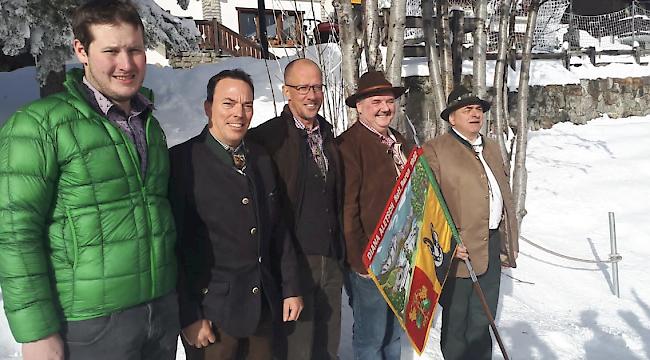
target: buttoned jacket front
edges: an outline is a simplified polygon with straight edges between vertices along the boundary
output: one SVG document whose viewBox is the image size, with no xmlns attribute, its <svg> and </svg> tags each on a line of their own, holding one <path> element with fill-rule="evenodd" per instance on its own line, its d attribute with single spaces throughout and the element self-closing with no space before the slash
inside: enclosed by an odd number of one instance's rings
<svg viewBox="0 0 650 360">
<path fill-rule="evenodd" d="M 289 226 L 294 230 L 297 225 L 296 220 L 301 212 L 304 205 L 303 200 L 305 181 L 307 174 L 306 166 L 300 166 L 307 162 L 306 158 L 311 155 L 307 153 L 301 132 L 295 125 L 294 117 L 287 104 L 286 104 L 280 116 L 271 119 L 257 127 L 250 130 L 248 135 L 250 139 L 264 146 L 271 156 L 276 166 L 283 188 L 281 193 L 283 200 L 283 215 Z M 343 193 L 341 161 L 338 149 L 335 143 L 331 125 L 322 116 L 317 116 L 323 143 L 323 149 L 328 159 L 328 165 L 335 172 L 336 182 L 336 199 L 338 219 L 342 223 L 342 201 Z M 335 245 L 336 255 L 342 261 L 345 257 L 345 249 L 343 237 L 340 235 Z"/>
<path fill-rule="evenodd" d="M 237 337 L 247 337 L 255 332 L 265 306 L 262 299 L 264 295 L 276 318 L 280 315 L 283 298 L 299 295 L 295 255 L 288 231 L 281 218 L 277 184 L 271 159 L 262 147 L 246 141 L 246 167 L 243 174 L 217 157 L 205 138 L 210 135 L 206 128 L 201 134 L 171 149 L 171 200 L 178 229 L 179 277 L 179 294 L 182 326 L 186 326 L 201 318 L 207 318 L 229 335 Z"/>
</svg>

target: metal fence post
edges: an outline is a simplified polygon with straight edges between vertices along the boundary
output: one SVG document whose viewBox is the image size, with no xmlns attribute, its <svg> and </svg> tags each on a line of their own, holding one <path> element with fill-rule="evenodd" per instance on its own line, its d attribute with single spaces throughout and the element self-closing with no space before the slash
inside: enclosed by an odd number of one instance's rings
<svg viewBox="0 0 650 360">
<path fill-rule="evenodd" d="M 611 252 L 610 256 L 610 260 L 612 264 L 612 279 L 615 295 L 620 299 L 619 277 L 618 270 L 618 263 L 622 258 L 617 252 L 616 232 L 615 225 L 615 217 L 613 212 L 609 212 L 609 222 L 610 240 Z"/>
</svg>

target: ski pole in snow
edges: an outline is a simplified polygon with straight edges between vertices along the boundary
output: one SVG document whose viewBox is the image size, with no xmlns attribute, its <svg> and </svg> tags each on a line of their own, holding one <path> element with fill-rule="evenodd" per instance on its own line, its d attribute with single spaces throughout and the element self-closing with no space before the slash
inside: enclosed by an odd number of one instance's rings
<svg viewBox="0 0 650 360">
<path fill-rule="evenodd" d="M 469 259 L 465 259 L 465 263 L 469 271 L 472 281 L 474 289 L 480 300 L 487 318 L 488 318 L 491 328 L 504 358 L 504 360 L 509 360 L 505 347 L 496 326 L 494 318 L 490 310 L 484 295 L 470 261 Z"/>
</svg>

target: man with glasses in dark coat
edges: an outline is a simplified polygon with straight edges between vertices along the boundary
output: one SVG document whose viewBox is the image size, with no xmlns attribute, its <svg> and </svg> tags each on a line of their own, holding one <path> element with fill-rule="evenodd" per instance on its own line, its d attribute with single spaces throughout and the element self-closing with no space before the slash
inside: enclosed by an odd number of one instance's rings
<svg viewBox="0 0 650 360">
<path fill-rule="evenodd" d="M 340 335 L 340 320 L 342 277 L 341 265 L 344 258 L 344 245 L 341 226 L 342 180 L 339 155 L 333 138 L 332 127 L 318 112 L 323 102 L 323 86 L 321 70 L 313 61 L 306 59 L 297 59 L 288 64 L 285 70 L 283 92 L 288 102 L 280 115 L 250 131 L 251 138 L 263 145 L 271 155 L 281 177 L 283 214 L 290 224 L 297 251 L 305 307 L 298 322 L 287 323 L 277 340 L 274 351 L 279 359 L 336 359 Z"/>
</svg>

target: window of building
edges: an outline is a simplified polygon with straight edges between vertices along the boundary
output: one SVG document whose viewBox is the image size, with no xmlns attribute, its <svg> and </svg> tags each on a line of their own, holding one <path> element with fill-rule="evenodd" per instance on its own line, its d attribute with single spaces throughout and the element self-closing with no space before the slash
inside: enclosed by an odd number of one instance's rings
<svg viewBox="0 0 650 360">
<path fill-rule="evenodd" d="M 302 21 L 302 12 L 288 11 L 283 12 L 279 11 L 267 10 L 265 15 L 266 25 L 266 32 L 269 44 L 272 46 L 292 46 L 298 44 L 302 44 L 302 31 L 301 27 Z M 249 39 L 254 41 L 259 42 L 259 20 L 257 9 L 243 8 L 237 8 L 239 20 L 239 33 Z"/>
</svg>

